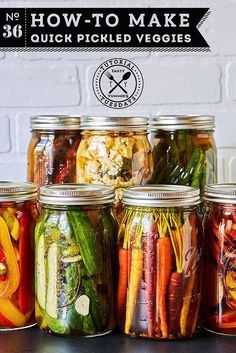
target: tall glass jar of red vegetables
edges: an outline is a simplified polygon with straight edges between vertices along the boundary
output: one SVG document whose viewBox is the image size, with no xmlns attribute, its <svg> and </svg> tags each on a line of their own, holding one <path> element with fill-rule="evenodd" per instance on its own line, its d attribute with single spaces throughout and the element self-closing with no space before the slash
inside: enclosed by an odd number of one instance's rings
<svg viewBox="0 0 236 353">
<path fill-rule="evenodd" d="M 204 324 L 205 328 L 216 333 L 236 335 L 236 184 L 216 184 L 207 187 L 205 193 L 205 203 L 206 209 L 203 222 L 206 241 L 205 273 L 204 294 Z"/>
<path fill-rule="evenodd" d="M 129 187 L 136 185 L 145 184 L 149 182 L 152 174 L 153 165 L 152 158 L 151 147 L 147 138 L 148 119 L 144 117 L 82 117 L 81 121 L 82 135 L 82 139 L 77 152 L 77 183 L 84 183 L 103 184 L 115 188 L 115 204 L 114 208 L 115 214 L 118 220 L 122 219 L 123 211 L 122 202 L 121 204 L 123 190 Z"/>
<path fill-rule="evenodd" d="M 37 194 L 37 186 L 31 183 L 22 183 L 0 182 L 0 330 L 12 329 L 28 327 L 35 323 L 34 306 L 34 253 L 33 236 L 34 226 L 37 216 L 36 200 Z"/>
<path fill-rule="evenodd" d="M 154 185 L 149 187 L 145 186 L 134 187 L 124 191 L 125 214 L 120 226 L 118 238 L 119 264 L 118 307 L 119 324 L 123 332 L 129 335 L 168 340 L 185 338 L 193 336 L 197 327 L 199 310 L 201 300 L 202 260 L 202 229 L 199 214 L 199 190 L 184 186 Z"/>
<path fill-rule="evenodd" d="M 114 189 L 100 185 L 65 184 L 48 186 L 41 188 L 40 197 L 40 203 L 43 210 L 35 231 L 35 243 L 36 301 L 36 319 L 40 328 L 47 332 L 67 336 L 93 336 L 100 335 L 110 332 L 115 326 L 115 288 L 116 278 L 115 274 L 116 256 L 117 225 L 112 212 L 112 204 L 114 200 Z"/>
<path fill-rule="evenodd" d="M 32 137 L 28 149 L 28 181 L 34 182 L 39 186 L 51 184 L 76 182 L 76 154 L 80 139 L 80 117 L 70 116 L 44 115 L 46 116 L 35 116 L 31 117 L 30 126 L 32 133 Z"/>
<path fill-rule="evenodd" d="M 180 115 L 164 115 L 153 118 L 151 125 L 151 141 L 153 149 L 154 169 L 152 180 L 152 184 L 174 184 L 191 186 L 196 188 L 200 188 L 202 197 L 205 185 L 217 182 L 217 167 L 216 148 L 213 135 L 214 131 L 214 116 L 206 116 L 190 115 L 186 116 Z"/>
</svg>

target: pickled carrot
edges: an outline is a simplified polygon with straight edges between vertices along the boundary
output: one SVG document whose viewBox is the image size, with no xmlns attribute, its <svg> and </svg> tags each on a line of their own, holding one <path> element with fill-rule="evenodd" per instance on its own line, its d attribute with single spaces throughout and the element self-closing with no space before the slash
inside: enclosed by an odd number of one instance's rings
<svg viewBox="0 0 236 353">
<path fill-rule="evenodd" d="M 162 236 L 164 237 L 159 238 L 157 244 L 158 242 L 158 273 L 157 284 L 158 300 L 156 304 L 157 308 L 157 312 L 159 313 L 160 323 L 160 327 L 162 334 L 163 339 L 168 337 L 167 313 L 166 306 L 166 294 L 169 282 L 170 274 L 171 276 L 172 259 L 171 255 L 172 251 L 172 247 L 170 238 L 166 236 Z"/>
<path fill-rule="evenodd" d="M 128 334 L 132 324 L 132 322 L 134 315 L 135 309 L 135 305 L 139 289 L 140 282 L 142 277 L 143 257 L 143 252 L 141 248 L 142 247 L 134 247 L 132 250 L 131 261 L 131 265 L 130 278 L 129 285 L 127 293 L 126 314 L 125 329 L 125 333 L 127 333 Z"/>
<path fill-rule="evenodd" d="M 119 248 L 119 277 L 118 289 L 118 293 L 117 298 L 118 296 L 117 308 L 117 312 L 119 317 L 121 318 L 123 317 L 123 313 L 125 309 L 126 303 L 126 296 L 128 281 L 128 249 Z"/>
<path fill-rule="evenodd" d="M 191 274 L 188 280 L 184 296 L 185 299 L 184 299 L 180 317 L 180 328 L 181 334 L 184 338 L 187 334 L 187 319 L 190 308 L 192 294 L 195 282 L 196 276 L 196 268 Z M 194 249 L 196 246 L 197 239 L 196 232 L 196 227 L 195 220 L 192 220 L 193 216 L 190 215 L 189 220 L 190 223 L 192 228 L 191 231 L 191 245 Z M 196 258 L 193 259 L 192 267 L 193 269 L 196 265 Z"/>
<path fill-rule="evenodd" d="M 182 294 L 183 296 L 182 289 L 182 285 L 183 281 L 182 280 L 183 278 L 182 273 L 178 273 L 177 271 L 171 273 L 169 284 L 168 293 L 168 312 L 170 331 L 174 331 L 177 327 L 175 327 L 177 323 L 179 317 L 182 301 Z"/>
<path fill-rule="evenodd" d="M 146 269 L 145 273 L 146 281 L 147 303 L 147 307 L 148 329 L 148 336 L 150 337 L 154 336 L 155 326 L 155 309 L 156 303 L 155 292 L 156 280 L 155 282 L 156 274 L 156 247 L 157 227 L 156 222 L 152 221 L 152 224 L 150 229 L 146 236 Z"/>
</svg>

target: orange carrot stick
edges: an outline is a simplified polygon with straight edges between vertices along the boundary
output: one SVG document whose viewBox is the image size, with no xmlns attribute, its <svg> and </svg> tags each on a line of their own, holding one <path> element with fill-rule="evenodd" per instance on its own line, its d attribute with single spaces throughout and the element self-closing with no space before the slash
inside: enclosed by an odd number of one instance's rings
<svg viewBox="0 0 236 353">
<path fill-rule="evenodd" d="M 119 248 L 119 275 L 118 290 L 117 301 L 118 299 L 117 306 L 117 312 L 120 323 L 123 319 L 126 306 L 126 297 L 128 281 L 128 249 Z"/>
<path fill-rule="evenodd" d="M 183 278 L 182 273 L 178 273 L 177 271 L 171 273 L 168 290 L 168 310 L 169 326 L 170 332 L 174 332 L 173 331 L 177 332 L 179 324 L 178 320 L 179 318 L 181 307 L 183 295 Z"/>
<path fill-rule="evenodd" d="M 158 299 L 156 304 L 157 308 L 157 312 L 159 313 L 160 324 L 160 328 L 162 333 L 162 338 L 167 338 L 168 336 L 167 313 L 166 306 L 166 294 L 169 282 L 170 274 L 171 274 L 172 260 L 171 253 L 172 255 L 172 247 L 170 238 L 166 236 L 162 236 L 164 237 L 159 238 L 158 243 L 157 254 L 158 254 L 157 285 Z"/>
<path fill-rule="evenodd" d="M 142 278 L 143 256 L 143 251 L 141 247 L 134 247 L 132 250 L 131 261 L 131 265 L 130 278 L 129 285 L 127 293 L 126 314 L 125 331 L 125 333 L 129 334 L 129 333 L 134 315 L 136 302 L 140 285 L 141 278 Z"/>
</svg>

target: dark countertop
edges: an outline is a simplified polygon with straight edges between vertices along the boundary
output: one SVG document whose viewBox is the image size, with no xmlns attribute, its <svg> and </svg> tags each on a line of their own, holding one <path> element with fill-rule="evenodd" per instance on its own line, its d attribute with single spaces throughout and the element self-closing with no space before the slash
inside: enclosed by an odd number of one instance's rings
<svg viewBox="0 0 236 353">
<path fill-rule="evenodd" d="M 236 337 L 216 335 L 206 333 L 199 337 L 190 340 L 169 342 L 160 342 L 152 340 L 128 337 L 119 333 L 113 333 L 109 335 L 96 338 L 85 339 L 56 337 L 56 336 L 45 334 L 35 327 L 34 328 L 9 332 L 0 332 L 0 353 L 87 353 L 205 353 L 234 353 L 236 350 Z"/>
</svg>

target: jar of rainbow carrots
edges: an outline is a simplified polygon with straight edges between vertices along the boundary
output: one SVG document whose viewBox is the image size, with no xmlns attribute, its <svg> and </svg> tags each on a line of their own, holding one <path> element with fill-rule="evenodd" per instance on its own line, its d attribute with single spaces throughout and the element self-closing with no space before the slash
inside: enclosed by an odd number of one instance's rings
<svg viewBox="0 0 236 353">
<path fill-rule="evenodd" d="M 199 215 L 199 190 L 184 186 L 158 185 L 138 186 L 125 190 L 124 194 L 125 214 L 119 230 L 118 242 L 119 260 L 118 309 L 118 320 L 122 331 L 129 335 L 166 340 L 188 338 L 194 335 L 197 327 L 201 299 L 202 263 L 202 249 L 203 243 L 201 221 Z"/>
<path fill-rule="evenodd" d="M 37 190 L 36 184 L 28 183 L 14 183 L 1 181 L 0 184 L 0 331 L 28 327 L 35 324 L 34 305 L 34 244 L 33 237 L 34 227 L 38 214 L 36 206 Z"/>
</svg>

